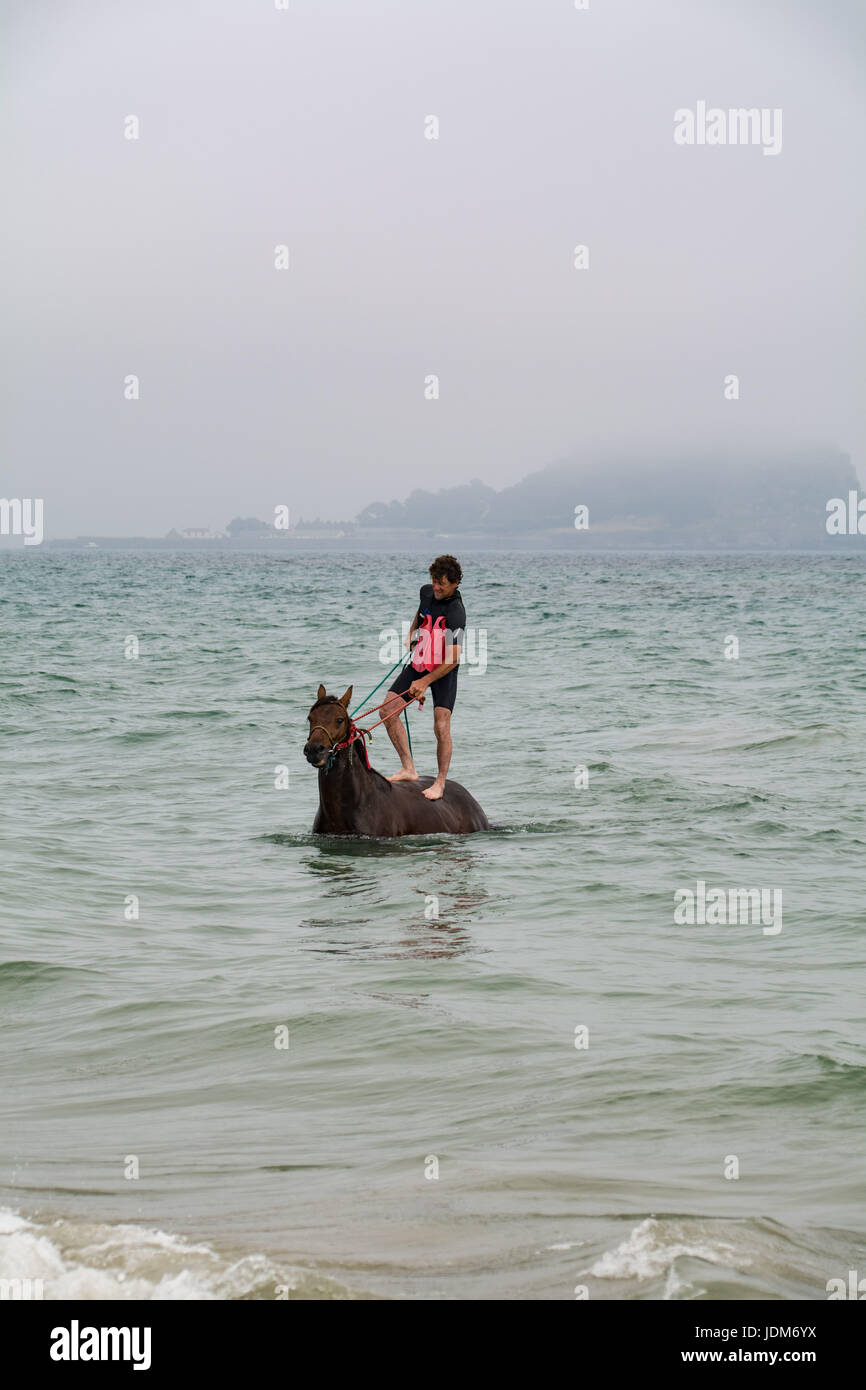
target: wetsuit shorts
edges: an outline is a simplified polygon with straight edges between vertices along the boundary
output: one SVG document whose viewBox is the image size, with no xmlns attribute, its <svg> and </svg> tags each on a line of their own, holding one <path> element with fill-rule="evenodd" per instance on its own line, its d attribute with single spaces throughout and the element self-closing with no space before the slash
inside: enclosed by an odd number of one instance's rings
<svg viewBox="0 0 866 1390">
<path fill-rule="evenodd" d="M 428 692 L 433 698 L 434 708 L 445 708 L 453 711 L 457 693 L 458 666 L 428 687 Z M 401 694 L 408 690 L 414 681 L 423 677 L 426 673 L 417 671 L 409 662 L 400 672 L 390 688 L 392 692 Z"/>
</svg>

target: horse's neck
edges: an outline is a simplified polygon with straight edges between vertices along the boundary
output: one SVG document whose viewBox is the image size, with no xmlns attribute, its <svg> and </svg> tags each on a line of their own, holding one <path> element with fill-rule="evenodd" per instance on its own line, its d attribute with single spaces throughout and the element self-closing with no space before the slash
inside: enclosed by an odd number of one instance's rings
<svg viewBox="0 0 866 1390">
<path fill-rule="evenodd" d="M 350 828 L 356 811 L 360 808 L 362 801 L 369 803 L 369 799 L 381 793 L 378 777 L 364 766 L 358 744 L 353 744 L 346 750 L 342 750 L 336 757 L 328 773 L 322 768 L 319 773 L 319 791 L 321 808 L 328 821 L 338 827 Z"/>
</svg>

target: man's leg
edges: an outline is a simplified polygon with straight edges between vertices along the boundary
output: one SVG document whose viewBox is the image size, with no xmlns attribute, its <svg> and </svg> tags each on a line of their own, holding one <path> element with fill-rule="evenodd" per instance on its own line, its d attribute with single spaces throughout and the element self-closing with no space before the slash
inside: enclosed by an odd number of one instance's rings
<svg viewBox="0 0 866 1390">
<path fill-rule="evenodd" d="M 404 709 L 405 702 L 400 694 L 393 695 L 389 691 L 389 698 L 380 711 L 381 717 L 387 719 L 384 727 L 400 758 L 401 770 L 387 779 L 390 781 L 417 780 L 418 776 L 409 749 L 405 728 L 400 716 L 392 712 Z"/>
<path fill-rule="evenodd" d="M 451 710 L 443 707 L 434 708 L 434 730 L 437 741 L 437 756 L 438 774 L 434 782 L 422 793 L 426 798 L 434 800 L 442 797 L 452 754 L 452 742 L 450 729 L 451 717 Z"/>
</svg>

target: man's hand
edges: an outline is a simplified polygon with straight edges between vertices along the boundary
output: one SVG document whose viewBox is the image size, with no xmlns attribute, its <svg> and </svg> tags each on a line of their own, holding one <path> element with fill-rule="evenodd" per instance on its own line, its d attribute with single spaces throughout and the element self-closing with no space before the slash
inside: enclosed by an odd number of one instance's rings
<svg viewBox="0 0 866 1390">
<path fill-rule="evenodd" d="M 408 689 L 407 694 L 410 699 L 417 699 L 422 702 L 427 690 L 428 682 L 422 679 L 419 679 L 412 682 Z"/>
</svg>

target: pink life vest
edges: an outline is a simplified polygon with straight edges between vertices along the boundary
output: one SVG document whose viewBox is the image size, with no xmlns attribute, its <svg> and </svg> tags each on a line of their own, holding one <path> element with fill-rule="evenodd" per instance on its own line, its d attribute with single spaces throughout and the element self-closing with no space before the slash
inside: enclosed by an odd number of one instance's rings
<svg viewBox="0 0 866 1390">
<path fill-rule="evenodd" d="M 411 663 L 414 669 L 420 672 L 430 672 L 445 661 L 445 619 L 442 615 L 433 621 L 431 613 L 426 613 L 417 631 L 417 641 L 414 648 Z"/>
</svg>

